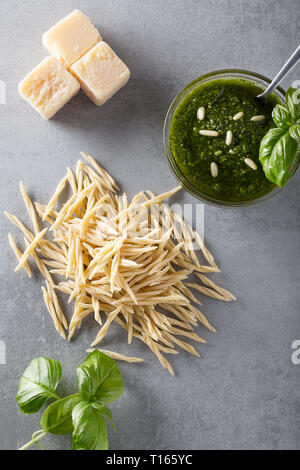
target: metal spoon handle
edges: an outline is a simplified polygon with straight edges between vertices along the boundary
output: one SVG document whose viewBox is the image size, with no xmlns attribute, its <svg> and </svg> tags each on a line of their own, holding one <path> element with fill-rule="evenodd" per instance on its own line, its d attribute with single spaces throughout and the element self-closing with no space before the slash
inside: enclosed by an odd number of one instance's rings
<svg viewBox="0 0 300 470">
<path fill-rule="evenodd" d="M 273 90 L 284 78 L 292 69 L 297 63 L 300 59 L 300 44 L 291 56 L 278 73 L 270 84 L 262 94 L 258 95 L 258 98 L 266 98 Z"/>
</svg>

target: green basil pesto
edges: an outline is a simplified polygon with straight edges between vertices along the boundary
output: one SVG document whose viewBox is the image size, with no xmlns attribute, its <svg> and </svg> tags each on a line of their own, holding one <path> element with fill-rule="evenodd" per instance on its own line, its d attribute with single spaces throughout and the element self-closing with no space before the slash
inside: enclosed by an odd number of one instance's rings
<svg viewBox="0 0 300 470">
<path fill-rule="evenodd" d="M 274 184 L 267 180 L 259 160 L 259 146 L 263 137 L 274 125 L 271 114 L 273 107 L 281 101 L 273 94 L 266 105 L 255 98 L 263 90 L 249 80 L 225 78 L 215 80 L 198 86 L 185 97 L 175 111 L 170 128 L 170 148 L 179 170 L 192 186 L 208 196 L 224 201 L 233 202 L 251 201 L 268 193 L 274 188 Z M 212 130 L 217 131 L 219 135 L 215 137 L 200 135 L 199 130 Z M 232 130 L 233 139 L 231 145 L 226 145 L 225 140 L 227 130 Z M 216 162 L 218 169 L 218 176 L 213 178 L 211 172 L 211 162 Z M 197 111 L 202 105 L 205 109 L 205 116 L 203 120 L 197 119 Z M 257 164 L 257 171 L 250 168 L 245 162 L 246 157 L 252 160 Z M 251 121 L 251 116 L 264 115 L 265 120 L 257 122 Z M 241 111 L 245 114 L 241 119 L 233 120 L 234 116 Z"/>
</svg>

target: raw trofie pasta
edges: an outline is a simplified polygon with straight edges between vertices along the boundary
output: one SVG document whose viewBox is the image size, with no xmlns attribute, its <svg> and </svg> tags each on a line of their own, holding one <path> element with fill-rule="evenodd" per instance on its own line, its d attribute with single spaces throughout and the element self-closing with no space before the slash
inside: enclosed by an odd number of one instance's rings
<svg viewBox="0 0 300 470">
<path fill-rule="evenodd" d="M 173 375 L 173 369 L 165 355 L 177 353 L 177 346 L 196 356 L 200 356 L 192 345 L 179 338 L 185 338 L 203 343 L 206 342 L 194 331 L 198 321 L 214 333 L 214 328 L 195 305 L 200 305 L 200 300 L 193 295 L 192 288 L 216 299 L 227 301 L 236 299 L 231 293 L 212 282 L 205 274 L 219 271 L 210 252 L 204 245 L 200 236 L 164 203 L 165 199 L 177 192 L 181 186 L 158 196 L 149 191 L 139 192 L 130 202 L 125 194 L 118 195 L 119 189 L 114 179 L 91 157 L 83 153 L 86 164 L 79 160 L 74 174 L 68 167 L 66 176 L 61 180 L 48 204 L 32 203 L 21 182 L 21 190 L 33 227 L 33 233 L 16 217 L 8 213 L 7 217 L 23 232 L 25 239 L 25 251 L 21 252 L 10 234 L 9 241 L 18 259 L 17 270 L 25 269 L 30 276 L 31 272 L 28 262 L 33 260 L 46 280 L 42 290 L 43 298 L 57 330 L 63 338 L 71 339 L 87 316 L 93 315 L 100 329 L 91 346 L 95 346 L 103 340 L 112 322 L 116 322 L 127 331 L 129 344 L 134 336 L 149 346 L 164 367 Z M 56 295 L 57 290 L 67 294 L 69 303 L 74 302 L 74 312 L 68 323 Z M 59 208 L 59 202 L 67 185 L 71 194 L 68 200 Z M 183 281 L 194 272 L 198 275 L 197 282 L 188 284 Z M 205 262 L 201 265 L 194 249 L 196 245 Z M 37 215 L 49 226 L 40 230 Z"/>
<path fill-rule="evenodd" d="M 111 351 L 102 349 L 97 349 L 101 352 L 102 352 L 113 359 L 117 360 L 126 361 L 124 362 L 134 363 L 143 362 L 143 359 L 135 357 L 125 355 Z M 92 352 L 96 349 L 91 348 L 93 349 L 87 349 L 87 352 L 91 353 Z"/>
</svg>

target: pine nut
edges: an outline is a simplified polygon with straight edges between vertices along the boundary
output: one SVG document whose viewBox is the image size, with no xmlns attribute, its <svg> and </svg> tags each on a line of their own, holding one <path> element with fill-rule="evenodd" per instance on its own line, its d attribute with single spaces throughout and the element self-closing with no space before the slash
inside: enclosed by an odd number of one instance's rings
<svg viewBox="0 0 300 470">
<path fill-rule="evenodd" d="M 229 129 L 226 133 L 225 143 L 227 146 L 231 145 L 233 136 L 231 129 L 230 131 Z"/>
<path fill-rule="evenodd" d="M 252 116 L 250 120 L 253 122 L 259 122 L 264 120 L 265 118 L 265 116 L 263 115 L 254 115 L 256 116 Z"/>
<path fill-rule="evenodd" d="M 233 116 L 232 120 L 233 119 L 235 121 L 240 119 L 244 116 L 244 112 L 241 111 L 237 113 Z"/>
<path fill-rule="evenodd" d="M 202 105 L 202 107 L 199 107 L 197 113 L 197 119 L 199 120 L 203 120 L 205 116 L 205 109 Z"/>
<path fill-rule="evenodd" d="M 213 162 L 212 162 L 210 166 L 211 174 L 213 178 L 216 178 L 218 175 L 218 167 L 217 163 Z"/>
<path fill-rule="evenodd" d="M 244 162 L 252 169 L 255 170 L 257 170 L 257 166 L 255 162 L 251 159 L 249 158 L 245 158 Z"/>
<path fill-rule="evenodd" d="M 217 131 L 211 130 L 201 130 L 200 129 L 199 134 L 205 136 L 215 137 L 219 136 L 219 133 Z"/>
</svg>

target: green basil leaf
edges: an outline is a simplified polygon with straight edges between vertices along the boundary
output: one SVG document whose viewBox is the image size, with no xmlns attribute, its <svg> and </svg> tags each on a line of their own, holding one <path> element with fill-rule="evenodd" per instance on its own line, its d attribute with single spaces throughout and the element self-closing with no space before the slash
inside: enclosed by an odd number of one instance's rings
<svg viewBox="0 0 300 470">
<path fill-rule="evenodd" d="M 107 450 L 108 448 L 107 424 L 101 409 L 100 411 L 96 404 L 83 401 L 74 407 L 72 414 L 73 423 L 72 448 L 74 450 Z"/>
<path fill-rule="evenodd" d="M 298 90 L 290 86 L 286 94 L 286 101 L 287 107 L 293 119 L 296 120 L 300 118 L 300 90 Z"/>
<path fill-rule="evenodd" d="M 83 365 L 77 366 L 78 386 L 78 390 L 81 395 L 83 400 L 87 401 L 91 401 L 95 395 L 98 385 L 98 381 L 94 377 L 95 373 L 89 368 Z"/>
<path fill-rule="evenodd" d="M 300 141 L 300 124 L 294 124 L 289 128 L 289 132 L 290 136 L 294 139 L 299 143 Z"/>
<path fill-rule="evenodd" d="M 116 431 L 116 429 L 113 421 L 112 414 L 109 408 L 104 405 L 103 405 L 99 403 L 93 403 L 93 406 L 100 410 L 104 416 L 108 419 L 112 426 L 115 431 Z"/>
<path fill-rule="evenodd" d="M 57 401 L 49 405 L 44 412 L 41 418 L 41 425 L 44 430 L 49 433 L 60 435 L 69 434 L 73 432 L 72 413 L 75 406 L 82 400 L 80 394 L 75 394 Z"/>
<path fill-rule="evenodd" d="M 274 147 L 277 141 L 286 133 L 286 129 L 276 128 L 271 128 L 263 138 L 260 144 L 260 151 L 259 149 L 260 156 L 260 160 L 263 166 L 264 167 L 270 157 Z"/>
<path fill-rule="evenodd" d="M 79 392 L 84 400 L 89 401 L 95 399 L 102 403 L 109 403 L 117 399 L 122 395 L 124 388 L 121 374 L 118 369 L 115 361 L 99 351 L 96 350 L 89 354 L 83 364 L 77 367 L 78 382 Z"/>
<path fill-rule="evenodd" d="M 60 399 L 55 393 L 55 390 L 60 380 L 62 373 L 62 369 L 60 364 L 57 360 L 48 359 L 44 357 L 40 357 L 32 360 L 32 361 L 23 374 L 19 382 L 16 399 L 20 409 L 25 414 L 29 414 L 37 412 L 49 398 Z"/>
<path fill-rule="evenodd" d="M 292 121 L 292 117 L 290 113 L 287 108 L 281 105 L 276 105 L 274 109 L 273 108 L 272 116 L 274 121 L 277 126 L 278 127 L 283 128 L 287 128 L 291 125 Z"/>
<path fill-rule="evenodd" d="M 281 187 L 285 185 L 291 175 L 288 171 L 290 168 L 298 150 L 298 144 L 289 134 L 289 132 L 283 129 L 278 128 L 276 129 L 271 129 L 262 140 L 260 146 L 260 158 L 266 177 L 275 184 Z"/>
</svg>

